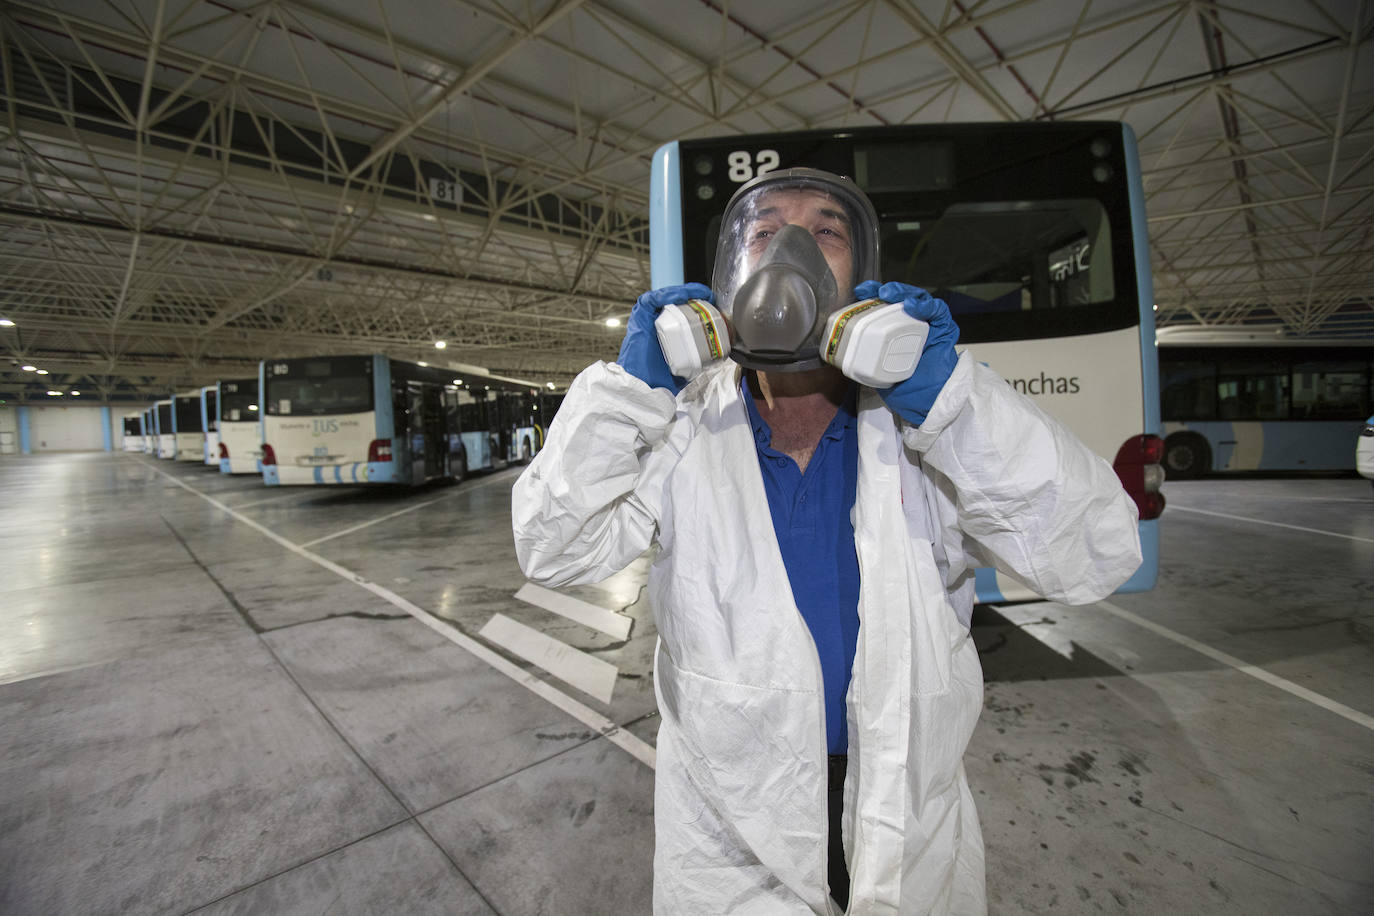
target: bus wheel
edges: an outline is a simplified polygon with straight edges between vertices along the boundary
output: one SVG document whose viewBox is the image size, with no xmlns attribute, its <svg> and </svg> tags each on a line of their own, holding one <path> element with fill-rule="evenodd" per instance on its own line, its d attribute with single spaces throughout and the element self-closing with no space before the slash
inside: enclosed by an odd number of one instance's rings
<svg viewBox="0 0 1374 916">
<path fill-rule="evenodd" d="M 528 464 L 532 457 L 532 447 L 528 435 L 522 439 L 521 454 L 520 459 L 522 464 Z"/>
<path fill-rule="evenodd" d="M 1205 439 L 1194 433 L 1180 433 L 1167 437 L 1165 444 L 1164 464 L 1166 472 L 1166 479 L 1180 480 L 1197 478 L 1210 467 L 1210 449 Z"/>
</svg>

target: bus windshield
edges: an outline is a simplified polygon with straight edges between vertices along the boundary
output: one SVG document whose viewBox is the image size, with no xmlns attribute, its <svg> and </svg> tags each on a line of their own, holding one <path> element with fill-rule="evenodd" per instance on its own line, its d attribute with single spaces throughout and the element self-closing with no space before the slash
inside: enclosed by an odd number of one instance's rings
<svg viewBox="0 0 1374 916">
<path fill-rule="evenodd" d="M 373 410 L 373 363 L 370 357 L 329 357 L 297 359 L 267 363 L 265 412 L 270 416 L 313 416 L 367 412 Z"/>
<path fill-rule="evenodd" d="M 254 380 L 221 382 L 220 387 L 222 402 L 220 406 L 220 418 L 222 422 L 237 422 L 256 421 L 258 414 L 258 381 Z"/>
</svg>

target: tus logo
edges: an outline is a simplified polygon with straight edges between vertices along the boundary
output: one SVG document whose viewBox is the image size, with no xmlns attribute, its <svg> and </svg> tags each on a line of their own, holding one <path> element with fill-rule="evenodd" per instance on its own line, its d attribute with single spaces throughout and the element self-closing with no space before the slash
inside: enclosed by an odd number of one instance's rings
<svg viewBox="0 0 1374 916">
<path fill-rule="evenodd" d="M 316 419 L 312 421 L 312 436 L 317 437 L 323 434 L 330 433 L 337 433 L 339 430 L 339 422 L 335 419 Z"/>
</svg>

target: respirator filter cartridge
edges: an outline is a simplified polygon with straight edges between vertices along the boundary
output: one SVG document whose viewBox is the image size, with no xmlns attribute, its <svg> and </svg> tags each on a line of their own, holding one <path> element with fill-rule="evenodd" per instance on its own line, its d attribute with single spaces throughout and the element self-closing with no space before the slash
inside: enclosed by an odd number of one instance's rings
<svg viewBox="0 0 1374 916">
<path fill-rule="evenodd" d="M 910 377 L 921 355 L 929 330 L 928 324 L 907 314 L 900 303 L 887 303 L 877 299 L 868 299 L 837 310 L 827 319 L 822 337 L 821 358 L 837 367 L 845 376 L 875 389 L 889 387 Z"/>
<path fill-rule="evenodd" d="M 661 311 L 655 322 L 656 333 L 670 371 L 675 377 L 690 378 L 708 364 L 729 355 L 731 348 L 730 338 L 724 318 L 711 303 L 698 299 L 693 299 L 684 304 L 668 306 Z"/>
</svg>

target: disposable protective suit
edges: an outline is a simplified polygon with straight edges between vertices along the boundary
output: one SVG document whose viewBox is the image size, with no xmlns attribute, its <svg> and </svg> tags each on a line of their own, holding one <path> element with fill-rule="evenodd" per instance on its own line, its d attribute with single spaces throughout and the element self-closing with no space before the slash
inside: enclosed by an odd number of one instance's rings
<svg viewBox="0 0 1374 916">
<path fill-rule="evenodd" d="M 514 533 L 520 565 L 530 579 L 553 586 L 599 580 L 623 568 L 653 543 L 659 548 L 648 579 L 659 633 L 655 680 L 659 709 L 654 906 L 658 914 L 833 914 L 839 910 L 827 894 L 826 750 L 819 662 L 807 627 L 796 608 L 771 521 L 735 363 L 724 362 L 702 373 L 677 395 L 646 385 L 614 364 L 595 363 L 576 379 L 552 426 L 546 446 L 518 481 L 513 494 Z M 966 352 L 919 429 L 900 419 L 869 388 L 859 391 L 859 481 L 853 519 L 861 579 L 859 640 L 847 699 L 849 742 L 844 828 L 853 914 L 984 913 L 983 840 L 961 759 L 982 705 L 981 669 L 969 632 L 975 566 L 994 565 L 1052 600 L 1081 604 L 1102 598 L 1127 579 L 1140 562 L 1136 510 L 1108 465 Z"/>
</svg>

